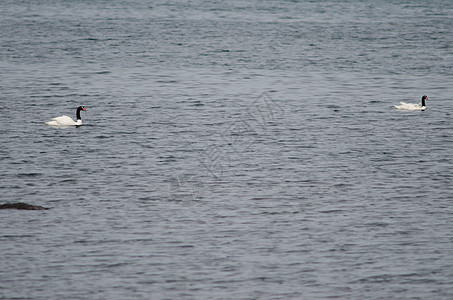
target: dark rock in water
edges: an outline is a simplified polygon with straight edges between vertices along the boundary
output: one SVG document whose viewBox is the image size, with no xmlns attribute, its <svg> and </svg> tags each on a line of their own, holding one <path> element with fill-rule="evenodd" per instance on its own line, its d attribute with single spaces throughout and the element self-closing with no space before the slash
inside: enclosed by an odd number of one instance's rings
<svg viewBox="0 0 453 300">
<path fill-rule="evenodd" d="M 0 209 L 13 209 L 32 210 L 46 210 L 51 209 L 41 206 L 28 204 L 26 203 L 19 202 L 17 203 L 8 203 L 0 205 Z"/>
</svg>

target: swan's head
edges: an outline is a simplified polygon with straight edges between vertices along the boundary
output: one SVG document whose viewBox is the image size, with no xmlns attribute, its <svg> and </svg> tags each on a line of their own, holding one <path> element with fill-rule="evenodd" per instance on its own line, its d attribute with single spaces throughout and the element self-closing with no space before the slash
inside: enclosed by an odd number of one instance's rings
<svg viewBox="0 0 453 300">
<path fill-rule="evenodd" d="M 80 105 L 77 109 L 79 112 L 81 110 L 86 111 L 85 107 L 81 106 Z"/>
</svg>

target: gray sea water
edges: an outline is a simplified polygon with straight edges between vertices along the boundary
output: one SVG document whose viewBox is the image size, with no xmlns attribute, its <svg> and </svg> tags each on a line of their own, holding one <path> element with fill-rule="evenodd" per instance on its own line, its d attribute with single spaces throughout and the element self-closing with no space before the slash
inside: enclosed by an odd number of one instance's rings
<svg viewBox="0 0 453 300">
<path fill-rule="evenodd" d="M 216 1 L 124 0 L 98 1 L 31 1 L 3 0 L 0 7 L 0 203 L 23 202 L 53 208 L 45 211 L 0 210 L 0 299 L 453 299 L 453 131 L 451 108 L 453 89 L 453 2 L 446 0 L 327 1 L 251 0 Z M 81 127 L 52 128 L 43 123 L 63 113 L 74 118 L 77 106 L 86 106 Z M 426 111 L 403 112 L 392 107 L 401 101 L 418 103 L 425 93 L 429 98 Z"/>
</svg>

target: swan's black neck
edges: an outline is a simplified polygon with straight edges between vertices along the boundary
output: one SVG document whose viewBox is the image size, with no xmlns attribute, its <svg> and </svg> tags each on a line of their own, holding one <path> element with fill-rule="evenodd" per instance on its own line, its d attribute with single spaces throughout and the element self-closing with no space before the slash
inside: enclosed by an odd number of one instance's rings
<svg viewBox="0 0 453 300">
<path fill-rule="evenodd" d="M 81 118 L 80 111 L 83 110 L 83 107 L 78 107 L 76 112 L 76 116 L 77 120 L 81 120 Z"/>
<path fill-rule="evenodd" d="M 422 108 L 424 106 L 426 106 L 425 101 L 427 97 L 425 96 L 423 96 L 421 100 L 421 104 Z"/>
</svg>

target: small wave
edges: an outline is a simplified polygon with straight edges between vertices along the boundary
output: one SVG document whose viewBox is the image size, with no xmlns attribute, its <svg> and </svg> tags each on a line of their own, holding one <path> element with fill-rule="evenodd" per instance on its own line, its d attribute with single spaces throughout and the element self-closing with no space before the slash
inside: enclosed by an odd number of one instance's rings
<svg viewBox="0 0 453 300">
<path fill-rule="evenodd" d="M 21 178 L 28 177 L 36 177 L 42 175 L 42 173 L 34 172 L 30 172 L 32 173 L 21 173 L 17 174 L 17 177 Z"/>
</svg>

